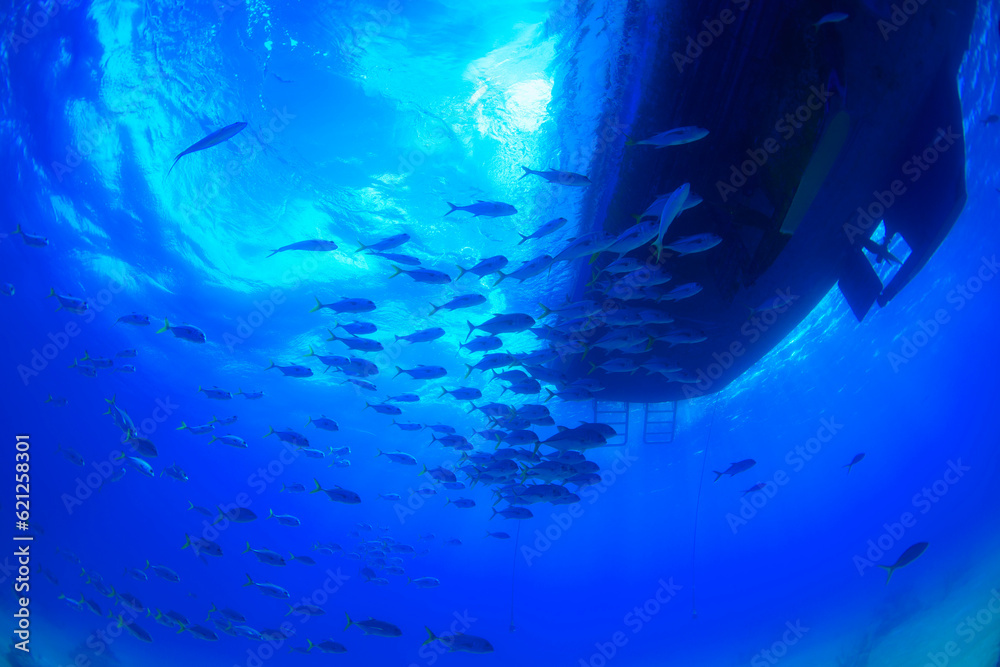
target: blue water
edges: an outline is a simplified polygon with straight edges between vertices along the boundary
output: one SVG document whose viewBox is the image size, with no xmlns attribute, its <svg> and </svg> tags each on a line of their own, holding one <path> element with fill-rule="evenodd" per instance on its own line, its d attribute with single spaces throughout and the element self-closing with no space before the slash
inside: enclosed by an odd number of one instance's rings
<svg viewBox="0 0 1000 667">
<path fill-rule="evenodd" d="M 501 253 L 515 266 L 593 227 L 577 214 L 589 193 L 519 178 L 521 164 L 589 173 L 595 192 L 614 181 L 621 142 L 601 138 L 614 123 L 630 124 L 650 63 L 669 56 L 648 37 L 669 28 L 669 7 L 651 3 L 430 2 L 237 3 L 63 3 L 33 32 L 23 27 L 40 5 L 22 6 L 3 16 L 3 203 L 0 280 L 15 285 L 14 296 L 0 296 L 4 452 L 13 467 L 15 434 L 31 435 L 31 591 L 3 596 L 5 636 L 13 641 L 15 597 L 30 595 L 30 655 L 11 648 L 11 665 L 301 665 L 326 661 L 357 665 L 748 665 L 993 667 L 1000 643 L 1000 594 L 996 327 L 1000 288 L 989 267 L 1000 243 L 996 226 L 998 129 L 981 121 L 996 110 L 997 8 L 982 2 L 960 78 L 967 136 L 968 206 L 928 266 L 890 305 L 859 324 L 835 289 L 777 349 L 720 394 L 679 403 L 676 438 L 668 445 L 642 444 L 636 411 L 628 445 L 587 452 L 604 476 L 572 506 L 534 505 L 530 521 L 490 519 L 493 497 L 485 484 L 424 499 L 414 493 L 428 478 L 375 452 L 405 450 L 428 467 L 457 464 L 459 455 L 364 408 L 364 400 L 415 391 L 421 402 L 401 404 L 403 421 L 451 425 L 469 437 L 487 421 L 439 390 L 466 384 L 484 389 L 484 402 L 512 399 L 477 371 L 464 383 L 466 319 L 560 303 L 577 269 L 566 264 L 524 285 L 463 277 L 463 290 L 484 293 L 489 302 L 471 311 L 427 313 L 459 290 L 391 277 L 390 262 L 354 251 L 356 245 L 406 231 L 414 240 L 399 249 L 444 272 Z M 309 309 L 343 296 L 372 299 L 379 308 L 356 318 L 376 323 L 386 352 L 365 355 L 381 367 L 371 396 L 304 356 L 309 349 L 347 355 L 342 344 L 325 342 L 336 317 Z M 136 615 L 151 644 L 115 627 L 128 608 L 89 585 L 80 568 L 155 610 L 178 612 L 220 636 L 210 643 Z M 159 450 L 152 479 L 131 468 L 118 482 L 105 479 L 122 436 L 104 402 L 114 396 Z M 351 553 L 378 534 L 415 548 L 385 587 L 367 583 Z M 349 468 L 287 452 L 267 430 L 298 429 L 318 449 L 350 447 Z M 284 629 L 288 640 L 258 641 L 229 635 L 205 618 L 212 604 L 240 611 L 254 630 Z M 135 347 L 135 374 L 102 371 L 93 379 L 67 367 L 85 354 L 107 357 Z M 236 119 L 250 126 L 227 144 L 185 157 L 165 176 L 176 152 Z M 245 451 L 176 429 L 214 416 L 240 418 L 220 431 L 247 439 Z M 425 629 L 484 637 L 494 650 L 479 656 L 427 644 Z M 236 501 L 259 516 L 252 523 L 214 526 L 188 504 L 211 507 Z M 517 217 L 474 220 L 446 206 L 496 198 L 517 206 Z M 317 604 L 326 614 L 306 617 L 245 584 L 248 576 L 286 588 L 293 602 Z M 359 506 L 280 489 L 314 480 L 358 492 Z M 241 551 L 250 546 L 316 558 L 316 565 L 267 566 Z M 886 583 L 883 571 L 908 545 L 926 540 L 929 550 Z M 517 246 L 519 236 L 559 214 L 571 222 L 553 237 Z M 156 332 L 164 318 L 205 330 L 204 346 Z M 400 638 L 365 636 L 343 614 L 397 624 Z M 335 252 L 267 254 L 307 237 L 336 240 Z M 433 343 L 392 345 L 393 336 L 435 325 L 448 333 Z M 450 376 L 424 383 L 392 372 L 419 364 L 444 365 Z M 58 311 L 49 290 L 91 299 L 87 316 Z M 548 402 L 560 425 L 591 418 L 590 406 Z M 211 401 L 198 388 L 264 391 L 262 400 Z M 176 570 L 180 583 L 127 576 L 148 561 Z M 197 556 L 182 547 L 187 533 L 215 540 L 224 556 Z M 339 641 L 348 653 L 329 657 L 288 652 L 308 642 Z M 754 471 L 714 483 L 712 472 L 746 457 L 758 461 Z M 267 369 L 269 362 L 309 364 L 317 375 L 297 380 Z M 526 333 L 503 336 L 506 351 L 525 352 L 538 345 Z M 11 234 L 17 224 L 50 240 L 46 248 L 30 247 Z M 111 326 L 132 311 L 151 314 L 152 327 Z M 59 597 L 97 601 L 104 616 L 72 607 Z M 321 414 L 340 422 L 335 434 L 305 424 Z M 931 337 L 918 334 L 940 309 L 948 319 Z M 440 587 L 418 590 L 406 577 L 437 576 Z M 301 527 L 279 526 L 268 511 L 299 517 Z M 171 463 L 185 469 L 187 483 L 159 475 Z M 740 496 L 756 482 L 772 482 L 767 495 Z M 13 556 L 5 557 L 1 577 L 14 584 Z M 79 468 L 57 449 L 72 448 L 86 460 Z M 329 556 L 312 548 L 333 541 L 345 550 Z M 477 501 L 471 510 L 444 503 L 459 496 Z M 868 456 L 848 474 L 843 467 L 858 451 Z M 487 530 L 510 532 L 508 541 L 484 537 Z M 69 399 L 63 408 L 44 401 L 50 394 Z M 0 506 L 13 507 L 11 479 Z"/>
</svg>

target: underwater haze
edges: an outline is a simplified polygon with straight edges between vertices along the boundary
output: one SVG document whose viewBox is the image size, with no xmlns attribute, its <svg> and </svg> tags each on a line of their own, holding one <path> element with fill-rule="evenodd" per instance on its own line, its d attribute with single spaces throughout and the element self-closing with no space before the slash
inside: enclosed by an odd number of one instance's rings
<svg viewBox="0 0 1000 667">
<path fill-rule="evenodd" d="M 754 368 L 717 393 L 658 407 L 601 402 L 596 377 L 552 378 L 542 361 L 560 309 L 567 306 L 591 253 L 516 275 L 526 261 L 558 253 L 604 224 L 583 214 L 590 199 L 613 187 L 618 165 L 627 146 L 653 65 L 670 59 L 674 2 L 530 1 L 131 2 L 56 0 L 4 8 L 0 89 L 4 212 L 0 228 L 0 418 L 6 479 L 0 499 L 10 540 L 0 559 L 6 665 L 284 666 L 320 664 L 420 666 L 996 667 L 1000 650 L 1000 415 L 998 167 L 998 4 L 981 1 L 958 81 L 965 120 L 968 204 L 927 267 L 891 302 L 859 323 L 836 288 Z M 643 437 L 656 409 L 674 414 L 672 438 Z M 825 3 L 788 3 L 812 22 L 839 8 Z M 651 369 L 626 369 L 637 388 L 657 374 Z"/>
</svg>

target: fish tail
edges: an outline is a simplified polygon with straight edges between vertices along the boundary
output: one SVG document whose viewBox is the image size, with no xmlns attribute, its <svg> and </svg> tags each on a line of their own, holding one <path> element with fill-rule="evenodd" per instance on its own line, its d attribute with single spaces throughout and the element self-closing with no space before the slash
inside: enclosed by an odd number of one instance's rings
<svg viewBox="0 0 1000 667">
<path fill-rule="evenodd" d="M 158 333 L 162 333 L 168 331 L 170 327 L 168 318 L 165 318 L 164 322 L 164 327 L 155 332 Z"/>
<path fill-rule="evenodd" d="M 183 420 L 182 419 L 181 426 L 177 427 L 176 430 L 184 430 L 188 428 L 189 428 Z"/>
<path fill-rule="evenodd" d="M 13 234 L 23 234 L 23 232 L 20 224 L 18 223 L 15 230 L 14 230 Z"/>
<path fill-rule="evenodd" d="M 269 432 L 262 437 L 267 437 L 275 433 L 274 432 L 273 426 L 269 426 Z"/>
<path fill-rule="evenodd" d="M 429 315 L 432 316 L 439 310 L 442 308 L 440 307 L 439 307 L 432 303 L 429 304 L 432 306 L 432 310 Z"/>
<path fill-rule="evenodd" d="M 395 277 L 404 271 L 399 266 L 393 265 L 393 268 L 396 270 L 395 273 L 390 276 L 390 279 Z"/>
<path fill-rule="evenodd" d="M 887 571 L 887 578 L 885 583 L 888 584 L 893 572 L 895 568 L 892 566 L 884 566 L 881 565 L 877 566 Z"/>
<path fill-rule="evenodd" d="M 265 370 L 268 370 L 275 367 L 273 360 L 269 360 L 270 364 Z"/>
<path fill-rule="evenodd" d="M 629 135 L 626 135 L 625 147 L 626 146 L 630 146 L 637 145 L 637 142 L 632 139 Z"/>
<path fill-rule="evenodd" d="M 469 271 L 460 265 L 456 265 L 458 269 L 459 268 L 460 272 L 458 276 L 455 279 L 456 283 L 463 275 Z"/>
<path fill-rule="evenodd" d="M 543 314 L 541 315 L 541 319 L 543 319 L 553 312 L 550 308 L 541 303 L 537 304 L 543 309 Z"/>
<path fill-rule="evenodd" d="M 169 177 L 170 173 L 171 173 L 173 168 L 175 167 L 179 160 L 183 155 L 183 152 L 182 154 L 178 155 L 173 162 L 168 170 L 167 177 Z"/>
<path fill-rule="evenodd" d="M 521 180 L 529 175 L 537 173 L 537 172 L 522 165 L 521 167 L 522 169 L 525 173 L 520 177 L 516 180 Z"/>
<path fill-rule="evenodd" d="M 308 312 L 315 312 L 319 310 L 323 307 L 323 305 L 319 299 L 318 297 L 315 297 L 317 305 Z"/>
<path fill-rule="evenodd" d="M 280 250 L 272 250 L 271 253 L 266 257 L 268 258 L 280 252 Z"/>
<path fill-rule="evenodd" d="M 359 246 L 357 250 L 355 250 L 355 253 L 363 251 L 367 249 L 369 247 L 362 243 L 359 239 L 358 243 L 358 247 Z"/>
<path fill-rule="evenodd" d="M 186 548 L 191 545 L 190 536 L 187 534 L 185 534 L 186 541 L 185 542 L 183 546 L 182 544 L 182 549 Z"/>
<path fill-rule="evenodd" d="M 48 298 L 52 297 L 56 295 L 54 288 L 50 288 L 50 293 L 45 297 Z"/>
<path fill-rule="evenodd" d="M 448 391 L 446 388 L 442 387 L 441 389 L 441 393 L 438 398 L 442 397 L 448 393 Z"/>
<path fill-rule="evenodd" d="M 597 365 L 592 362 L 589 363 L 591 367 L 587 374 L 588 375 L 592 374 L 597 368 Z"/>
<path fill-rule="evenodd" d="M 520 237 L 521 235 L 521 240 L 519 241 L 517 245 L 520 245 L 531 238 L 531 236 L 522 234 L 519 232 L 517 232 Z"/>
<path fill-rule="evenodd" d="M 318 480 L 314 478 L 314 482 L 316 486 L 316 488 L 310 493 L 314 493 L 322 491 L 322 489 L 321 485 L 318 481 Z"/>
<path fill-rule="evenodd" d="M 714 481 L 716 482 L 723 476 L 724 472 L 714 471 L 715 470 L 711 471 L 716 474 L 716 477 Z"/>
<path fill-rule="evenodd" d="M 471 374 L 471 373 L 474 369 L 474 367 L 473 366 L 469 364 L 465 364 L 468 369 L 468 370 L 463 379 L 467 379 Z"/>
<path fill-rule="evenodd" d="M 243 586 L 254 585 L 254 583 L 250 575 L 245 573 L 245 575 L 247 579 L 247 583 L 243 584 Z"/>
<path fill-rule="evenodd" d="M 466 343 L 471 337 L 471 336 L 477 327 L 470 322 L 472 321 L 467 321 L 468 329 L 469 327 L 469 332 L 466 339 Z"/>
<path fill-rule="evenodd" d="M 510 276 L 507 275 L 509 274 L 505 274 L 501 271 L 497 271 L 497 272 L 500 276 L 494 284 L 493 286 L 495 287 L 500 284 L 503 280 Z"/>
<path fill-rule="evenodd" d="M 404 372 L 402 368 L 398 366 L 396 366 L 397 373 L 393 376 L 394 378 L 398 376 L 400 374 Z"/>
<path fill-rule="evenodd" d="M 446 216 L 454 212 L 455 211 L 460 209 L 460 207 L 459 207 L 454 204 L 450 202 L 447 202 L 450 207 L 450 210 L 444 215 Z"/>
<path fill-rule="evenodd" d="M 547 402 L 553 398 L 554 396 L 555 398 L 555 393 L 551 391 L 551 389 L 546 388 L 547 393 L 548 391 L 549 397 L 544 400 L 543 402 Z"/>
</svg>

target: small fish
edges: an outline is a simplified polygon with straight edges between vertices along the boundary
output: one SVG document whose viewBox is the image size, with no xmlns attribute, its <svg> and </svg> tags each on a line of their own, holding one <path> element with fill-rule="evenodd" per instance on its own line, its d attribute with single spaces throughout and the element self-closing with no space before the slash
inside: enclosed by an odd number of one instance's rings
<svg viewBox="0 0 1000 667">
<path fill-rule="evenodd" d="M 462 633 L 454 634 L 447 634 L 442 637 L 437 637 L 427 626 L 425 629 L 428 634 L 428 639 L 423 642 L 422 646 L 437 641 L 438 641 L 446 648 L 448 652 L 465 652 L 475 654 L 488 654 L 493 652 L 494 650 L 490 642 L 482 638 Z"/>
<path fill-rule="evenodd" d="M 458 264 L 457 266 L 460 270 L 459 275 L 455 278 L 456 282 L 467 273 L 471 273 L 482 278 L 493 273 L 497 272 L 506 267 L 508 263 L 508 259 L 501 255 L 486 258 L 480 261 L 471 268 L 467 269 Z"/>
<path fill-rule="evenodd" d="M 390 396 L 385 399 L 385 402 L 419 402 L 420 398 L 417 394 L 407 393 L 394 396 Z"/>
<path fill-rule="evenodd" d="M 224 142 L 240 133 L 247 126 L 247 122 L 236 122 L 213 132 L 190 146 L 177 155 L 173 163 L 168 171 L 168 176 L 181 157 L 196 152 L 215 146 Z"/>
<path fill-rule="evenodd" d="M 514 333 L 525 331 L 535 325 L 535 319 L 528 315 L 523 313 L 512 313 L 510 314 L 497 314 L 488 320 L 479 325 L 474 325 L 471 321 L 467 321 L 469 332 L 466 340 L 468 341 L 474 331 L 478 329 L 491 334 Z"/>
<path fill-rule="evenodd" d="M 187 430 L 194 435 L 202 435 L 210 433 L 215 430 L 215 425 L 210 423 L 202 425 L 191 426 L 187 425 L 182 419 L 181 425 L 175 430 Z"/>
<path fill-rule="evenodd" d="M 430 342 L 438 339 L 445 335 L 445 330 L 442 328 L 428 328 L 404 336 L 395 335 L 395 341 L 405 340 L 411 343 L 415 343 Z"/>
<path fill-rule="evenodd" d="M 236 395 L 241 395 L 247 400 L 258 400 L 264 397 L 264 393 L 262 391 L 254 392 L 243 392 L 240 388 Z"/>
<path fill-rule="evenodd" d="M 663 239 L 670 226 L 683 209 L 683 206 L 690 192 L 690 183 L 685 183 L 679 187 L 672 193 L 665 203 L 662 211 L 660 215 L 656 238 L 653 244 L 657 251 L 657 261 L 659 263 L 663 248 Z"/>
<path fill-rule="evenodd" d="M 431 302 L 432 310 L 430 315 L 434 315 L 437 311 L 442 309 L 449 310 L 472 307 L 486 302 L 486 297 L 479 294 L 470 293 L 458 296 L 452 299 L 448 302 L 439 307 Z"/>
<path fill-rule="evenodd" d="M 616 241 L 616 237 L 604 231 L 597 231 L 582 236 L 573 240 L 561 251 L 553 258 L 553 262 L 570 261 L 599 253 L 607 249 Z"/>
<path fill-rule="evenodd" d="M 389 278 L 394 278 L 402 273 L 407 275 L 415 281 L 428 284 L 447 284 L 451 282 L 451 277 L 442 272 L 430 269 L 424 269 L 424 268 L 408 270 L 394 265 L 396 272 Z"/>
<path fill-rule="evenodd" d="M 307 422 L 307 425 L 312 424 L 321 429 L 332 432 L 339 431 L 339 426 L 336 421 L 320 416 L 322 417 L 314 419 L 310 417 Z"/>
<path fill-rule="evenodd" d="M 402 410 L 395 405 L 387 404 L 371 404 L 366 401 L 364 409 L 371 408 L 376 412 L 381 414 L 397 416 L 402 414 Z"/>
<path fill-rule="evenodd" d="M 887 576 L 886 583 L 887 585 L 894 571 L 912 562 L 921 555 L 930 544 L 927 542 L 918 542 L 905 550 L 893 565 L 889 566 L 885 566 L 879 565 L 879 567 L 887 571 Z"/>
<path fill-rule="evenodd" d="M 313 375 L 313 371 L 307 367 L 295 364 L 284 366 L 277 365 L 271 360 L 269 365 L 265 370 L 276 368 L 285 376 L 299 378 L 310 377 Z"/>
<path fill-rule="evenodd" d="M 217 441 L 227 446 L 244 449 L 248 447 L 246 441 L 241 437 L 229 434 L 230 435 L 216 436 L 212 437 L 209 442 L 210 444 Z"/>
<path fill-rule="evenodd" d="M 408 578 L 407 583 L 412 583 L 418 588 L 437 588 L 440 584 L 440 580 L 434 577 L 419 577 L 412 579 Z"/>
<path fill-rule="evenodd" d="M 317 305 L 309 312 L 315 312 L 324 308 L 331 310 L 337 313 L 355 313 L 370 312 L 376 310 L 376 305 L 370 300 L 358 298 L 344 298 L 339 301 L 329 304 L 322 304 L 318 297 L 316 299 Z"/>
<path fill-rule="evenodd" d="M 56 310 L 64 309 L 76 314 L 83 314 L 87 312 L 88 308 L 88 304 L 86 300 L 68 295 L 63 295 L 56 293 L 55 289 L 51 287 L 49 295 L 45 298 L 55 297 L 59 304 Z"/>
<path fill-rule="evenodd" d="M 68 403 L 68 399 L 64 397 L 54 397 L 50 393 L 44 403 L 51 403 L 58 407 L 65 407 Z"/>
<path fill-rule="evenodd" d="M 377 456 L 386 456 L 390 461 L 404 465 L 416 465 L 417 463 L 416 459 L 411 455 L 404 452 L 383 452 L 380 448 L 376 451 L 378 452 Z"/>
<path fill-rule="evenodd" d="M 214 416 L 212 420 L 208 423 L 213 424 L 226 425 L 230 425 L 234 423 L 238 420 L 238 416 L 234 416 L 229 417 L 220 419 Z"/>
<path fill-rule="evenodd" d="M 487 531 L 486 536 L 504 540 L 510 539 L 511 536 L 508 533 L 500 531 L 493 532 Z"/>
<path fill-rule="evenodd" d="M 424 428 L 423 424 L 417 423 L 411 423 L 397 422 L 394 420 L 391 422 L 402 430 L 407 431 L 418 431 Z"/>
<path fill-rule="evenodd" d="M 706 251 L 720 244 L 723 240 L 718 236 L 711 233 L 703 233 L 681 238 L 668 244 L 664 244 L 663 247 L 679 254 L 684 255 Z"/>
<path fill-rule="evenodd" d="M 857 464 L 865 458 L 865 453 L 860 453 L 855 455 L 851 462 L 843 467 L 847 468 L 849 474 L 853 466 Z"/>
<path fill-rule="evenodd" d="M 848 14 L 840 12 L 834 12 L 824 16 L 812 25 L 817 28 L 821 25 L 841 22 L 846 20 L 850 17 Z"/>
<path fill-rule="evenodd" d="M 169 320 L 165 319 L 165 323 L 163 328 L 159 329 L 156 333 L 161 333 L 170 331 L 175 337 L 195 343 L 206 343 L 206 334 L 198 328 L 190 325 L 183 325 L 171 326 Z"/>
<path fill-rule="evenodd" d="M 365 245 L 359 241 L 359 248 L 354 252 L 359 252 L 367 250 L 382 251 L 390 250 L 400 246 L 411 240 L 411 238 L 406 232 L 388 237 L 369 245 Z"/>
<path fill-rule="evenodd" d="M 0 293 L 6 296 L 14 296 L 15 292 L 15 287 L 10 283 L 0 283 Z"/>
<path fill-rule="evenodd" d="M 335 242 L 318 239 L 311 239 L 290 244 L 271 251 L 270 257 L 278 253 L 295 250 L 322 252 L 337 250 L 338 247 Z"/>
<path fill-rule="evenodd" d="M 460 348 L 464 348 L 472 352 L 487 352 L 498 349 L 503 345 L 502 341 L 496 336 L 490 335 L 488 336 L 479 336 L 475 338 L 470 342 L 460 344 Z"/>
<path fill-rule="evenodd" d="M 396 626 L 390 623 L 371 618 L 367 620 L 355 622 L 345 613 L 347 617 L 347 623 L 345 630 L 353 625 L 357 626 L 367 635 L 372 635 L 384 637 L 397 637 L 402 635 L 402 631 Z"/>
<path fill-rule="evenodd" d="M 685 144 L 700 140 L 709 134 L 709 130 L 694 126 L 685 126 L 666 131 L 644 140 L 638 141 L 626 140 L 626 146 L 637 145 L 650 145 L 660 148 Z"/>
<path fill-rule="evenodd" d="M 727 474 L 731 476 L 731 477 L 741 472 L 743 472 L 753 467 L 756 463 L 756 461 L 752 459 L 745 460 L 733 463 L 726 470 L 721 472 L 712 470 L 717 475 L 715 481 L 717 482 L 722 476 Z"/>
<path fill-rule="evenodd" d="M 476 203 L 466 206 L 457 206 L 449 201 L 450 210 L 445 214 L 446 216 L 456 211 L 465 211 L 471 213 L 476 217 L 482 216 L 487 217 L 500 217 L 513 215 L 517 213 L 517 209 L 511 205 L 501 202 L 477 200 Z"/>
<path fill-rule="evenodd" d="M 356 336 L 370 334 L 377 332 L 377 327 L 375 324 L 367 322 L 356 321 L 343 324 L 335 323 L 334 328 L 340 328 L 348 333 Z"/>
<path fill-rule="evenodd" d="M 17 224 L 13 234 L 20 235 L 24 244 L 31 247 L 46 247 L 48 244 L 48 239 L 43 236 L 30 234 L 23 231 L 20 224 Z"/>
<path fill-rule="evenodd" d="M 161 471 L 161 476 L 166 475 L 179 481 L 185 482 L 189 481 L 188 474 L 175 464 L 174 464 Z"/>
<path fill-rule="evenodd" d="M 474 500 L 467 498 L 459 498 L 452 502 L 449 497 L 446 501 L 445 505 L 452 504 L 459 508 L 473 508 L 476 504 Z"/>
<path fill-rule="evenodd" d="M 415 368 L 411 369 L 404 369 L 398 366 L 396 368 L 397 371 L 396 376 L 405 373 L 409 375 L 414 379 L 423 380 L 435 379 L 443 377 L 447 374 L 447 370 L 439 366 L 431 366 L 419 365 Z"/>
<path fill-rule="evenodd" d="M 525 173 L 517 180 L 520 180 L 530 175 L 536 175 L 551 183 L 575 187 L 584 187 L 592 183 L 589 178 L 583 175 L 571 172 L 562 171 L 551 169 L 547 171 L 536 171 L 523 166 L 522 169 Z"/>
<path fill-rule="evenodd" d="M 148 315 L 136 313 L 133 313 L 119 317 L 116 321 L 116 324 L 120 322 L 134 326 L 147 326 L 151 323 Z"/>
<path fill-rule="evenodd" d="M 155 574 L 162 579 L 174 583 L 180 582 L 180 577 L 175 571 L 168 567 L 160 565 L 152 565 L 148 559 L 145 567 L 152 570 L 154 574 Z"/>
<path fill-rule="evenodd" d="M 494 287 L 507 278 L 512 277 L 522 282 L 538 275 L 550 267 L 554 260 L 554 258 L 546 254 L 524 262 L 520 267 L 507 274 L 502 271 L 498 271 L 500 278 L 494 283 Z"/>
<path fill-rule="evenodd" d="M 200 386 L 198 388 L 198 392 L 205 394 L 206 398 L 213 400 L 231 400 L 232 396 L 231 392 L 215 387 L 204 389 Z"/>
<path fill-rule="evenodd" d="M 134 349 L 130 349 L 122 350 L 116 353 L 115 356 L 121 358 L 133 358 L 137 357 L 137 350 L 133 348 Z"/>
<path fill-rule="evenodd" d="M 568 222 L 566 218 L 557 218 L 543 224 L 534 232 L 530 235 L 518 234 L 522 237 L 518 244 L 519 245 L 531 239 L 539 239 L 553 233 L 564 226 Z"/>
<path fill-rule="evenodd" d="M 274 584 L 263 582 L 254 582 L 248 573 L 246 575 L 247 579 L 247 583 L 243 584 L 245 586 L 254 586 L 266 596 L 282 599 L 286 599 L 290 598 L 290 593 L 283 588 Z"/>
<path fill-rule="evenodd" d="M 323 489 L 318 480 L 314 480 L 316 487 L 311 493 L 323 492 L 327 494 L 330 499 L 336 502 L 340 502 L 346 504 L 357 504 L 361 502 L 361 498 L 355 493 L 336 485 L 330 489 Z"/>
</svg>

